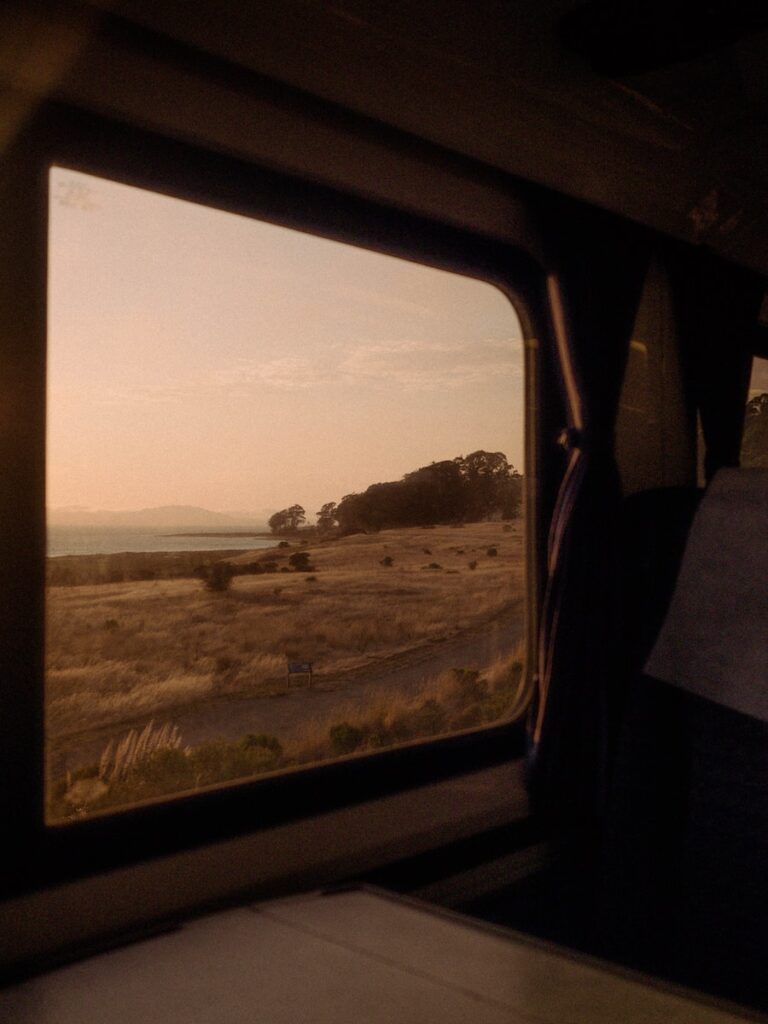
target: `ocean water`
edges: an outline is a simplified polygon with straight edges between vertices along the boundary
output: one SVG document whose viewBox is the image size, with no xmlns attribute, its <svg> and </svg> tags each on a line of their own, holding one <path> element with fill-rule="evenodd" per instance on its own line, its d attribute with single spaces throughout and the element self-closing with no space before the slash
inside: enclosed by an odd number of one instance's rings
<svg viewBox="0 0 768 1024">
<path fill-rule="evenodd" d="M 256 536 L 171 536 L 176 533 L 191 533 L 190 527 L 137 528 L 111 527 L 49 526 L 47 536 L 47 556 L 106 554 L 124 552 L 135 552 L 231 550 L 237 549 L 250 550 L 272 546 L 276 541 Z"/>
</svg>

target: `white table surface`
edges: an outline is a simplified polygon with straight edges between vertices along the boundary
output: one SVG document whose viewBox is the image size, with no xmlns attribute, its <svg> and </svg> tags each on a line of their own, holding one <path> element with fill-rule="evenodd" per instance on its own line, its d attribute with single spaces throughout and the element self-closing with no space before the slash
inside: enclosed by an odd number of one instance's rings
<svg viewBox="0 0 768 1024">
<path fill-rule="evenodd" d="M 740 1015 L 507 932 L 478 925 L 466 919 L 371 890 L 356 889 L 324 895 L 318 893 L 221 912 L 183 925 L 177 930 L 66 966 L 0 991 L 0 1020 L 7 1024 L 247 1024 L 252 1022 L 332 1024 L 495 1024 L 499 1022 L 545 1024 L 725 1024 L 746 1019 Z"/>
</svg>

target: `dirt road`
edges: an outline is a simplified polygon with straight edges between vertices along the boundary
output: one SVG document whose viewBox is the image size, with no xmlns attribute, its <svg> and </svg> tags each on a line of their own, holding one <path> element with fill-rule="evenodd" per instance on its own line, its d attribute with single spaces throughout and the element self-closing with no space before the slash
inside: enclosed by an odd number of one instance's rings
<svg viewBox="0 0 768 1024">
<path fill-rule="evenodd" d="M 313 689 L 293 688 L 288 692 L 273 696 L 219 698 L 179 709 L 169 716 L 179 727 L 185 744 L 194 746 L 213 738 L 235 739 L 249 732 L 274 734 L 284 741 L 310 724 L 321 726 L 343 718 L 346 713 L 372 707 L 389 697 L 415 695 L 427 681 L 444 671 L 455 668 L 482 668 L 514 650 L 522 636 L 522 622 L 497 621 L 472 634 L 432 643 L 405 654 L 332 679 L 319 679 Z M 55 759 L 59 766 L 70 769 L 98 758 L 109 737 L 117 732 L 114 727 L 86 736 L 73 734 L 59 739 L 55 745 Z M 119 733 L 131 727 L 142 727 L 151 716 L 126 723 Z"/>
<path fill-rule="evenodd" d="M 267 732 L 285 739 L 308 723 L 340 719 L 346 709 L 353 711 L 372 707 L 386 697 L 416 694 L 424 683 L 445 670 L 455 668 L 482 668 L 512 651 L 521 638 L 521 627 L 502 629 L 496 624 L 482 633 L 428 645 L 404 657 L 368 667 L 361 673 L 324 681 L 311 689 L 296 688 L 279 696 L 216 701 L 174 716 L 185 742 L 194 745 L 215 736 L 234 738 L 249 732 Z"/>
</svg>

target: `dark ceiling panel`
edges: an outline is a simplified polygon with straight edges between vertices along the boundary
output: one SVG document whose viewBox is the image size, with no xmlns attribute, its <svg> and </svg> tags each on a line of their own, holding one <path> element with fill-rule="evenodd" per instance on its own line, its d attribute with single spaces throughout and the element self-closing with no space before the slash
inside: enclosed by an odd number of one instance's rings
<svg viewBox="0 0 768 1024">
<path fill-rule="evenodd" d="M 138 25 L 159 41 L 153 58 L 150 43 L 142 57 L 163 64 L 163 39 L 187 49 L 174 78 L 159 74 L 165 89 L 179 89 L 177 108 L 189 109 L 191 96 L 204 94 L 208 56 L 223 66 L 254 74 L 253 82 L 234 85 L 239 111 L 262 82 L 272 81 L 332 105 L 336 111 L 349 111 L 478 162 L 586 200 L 680 237 L 698 239 L 742 261 L 756 263 L 755 238 L 767 228 L 768 174 L 762 170 L 768 145 L 768 52 L 765 35 L 746 28 L 743 0 L 715 4 L 723 34 L 715 46 L 711 21 L 690 19 L 690 47 L 676 64 L 613 81 L 594 72 L 584 55 L 562 46 L 562 27 L 575 5 L 571 0 L 389 0 L 279 0 L 248 5 L 236 0 L 209 0 L 203 5 L 182 0 L 87 0 L 107 21 Z M 79 61 L 70 62 L 58 78 L 60 88 L 86 106 L 110 112 L 108 98 L 121 83 L 109 82 L 109 90 L 94 87 L 86 42 Z M 223 109 L 197 107 L 193 139 L 220 147 Z M 163 131 L 160 108 L 172 108 L 174 97 L 164 96 L 156 111 L 137 95 L 113 109 L 121 117 L 144 101 L 148 123 Z M 19 65 L 18 46 L 9 46 L 5 59 L 0 44 L 0 63 Z M 656 0 L 620 7 L 664 13 Z M 62 0 L 49 8 L 84 8 Z M 131 56 L 123 45 L 120 58 L 123 68 Z M 141 87 L 145 94 L 153 87 L 145 74 Z M 56 92 L 56 81 L 35 88 Z M 663 10 L 679 7 L 678 0 L 668 0 Z M 183 136 L 184 125 L 178 120 L 172 129 Z"/>
</svg>

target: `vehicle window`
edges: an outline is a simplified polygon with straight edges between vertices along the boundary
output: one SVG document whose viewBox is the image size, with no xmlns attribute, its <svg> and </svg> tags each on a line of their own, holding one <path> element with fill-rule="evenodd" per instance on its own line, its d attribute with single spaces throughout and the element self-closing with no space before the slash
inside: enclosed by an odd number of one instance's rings
<svg viewBox="0 0 768 1024">
<path fill-rule="evenodd" d="M 523 670 L 523 358 L 520 325 L 507 296 L 487 283 L 55 166 L 50 173 L 48 346 L 46 725 L 48 822 L 60 822 L 165 796 L 482 726 L 520 714 Z"/>
<path fill-rule="evenodd" d="M 740 460 L 741 466 L 747 468 L 768 468 L 768 359 L 754 358 L 746 408 Z"/>
</svg>

